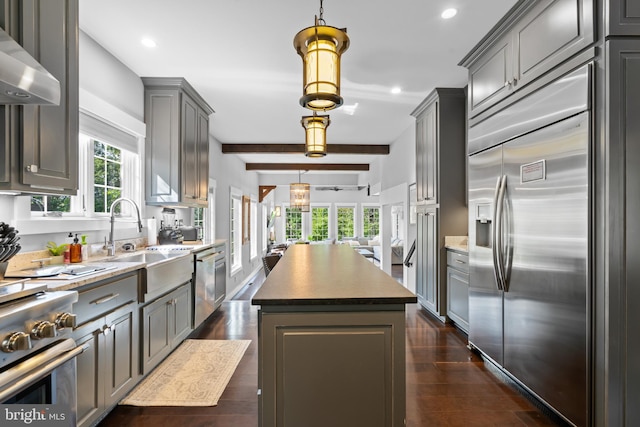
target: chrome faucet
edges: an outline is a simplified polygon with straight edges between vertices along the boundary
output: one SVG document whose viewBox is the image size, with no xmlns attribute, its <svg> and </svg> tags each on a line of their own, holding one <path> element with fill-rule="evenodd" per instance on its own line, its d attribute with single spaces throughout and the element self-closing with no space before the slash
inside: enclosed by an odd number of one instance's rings
<svg viewBox="0 0 640 427">
<path fill-rule="evenodd" d="M 138 231 L 141 232 L 143 228 L 139 209 L 136 203 L 132 199 L 122 197 L 117 199 L 111 204 L 110 209 L 110 228 L 109 241 L 105 243 L 104 249 L 108 249 L 108 256 L 115 256 L 115 251 L 114 230 L 115 218 L 114 207 L 119 203 L 124 201 L 128 202 L 134 206 L 136 211 L 138 223 Z"/>
</svg>

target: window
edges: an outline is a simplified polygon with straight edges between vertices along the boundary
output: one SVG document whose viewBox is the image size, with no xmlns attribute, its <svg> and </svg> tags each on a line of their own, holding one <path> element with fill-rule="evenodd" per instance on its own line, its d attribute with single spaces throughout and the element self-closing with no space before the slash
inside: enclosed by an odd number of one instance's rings
<svg viewBox="0 0 640 427">
<path fill-rule="evenodd" d="M 79 137 L 79 185 L 78 196 L 32 196 L 30 209 L 33 216 L 43 215 L 50 216 L 69 216 L 94 216 L 107 215 L 113 201 L 120 197 L 126 197 L 135 201 L 142 208 L 141 198 L 140 157 L 133 142 L 125 143 L 118 142 L 108 143 L 81 133 Z M 128 216 L 135 214 L 128 204 L 115 206 L 116 213 Z"/>
<path fill-rule="evenodd" d="M 269 218 L 267 209 L 269 208 L 265 205 L 262 205 L 262 216 L 265 226 L 264 230 L 263 231 L 262 246 L 262 250 L 265 251 L 267 250 L 268 246 L 269 233 L 268 222 Z"/>
<path fill-rule="evenodd" d="M 258 246 L 257 225 L 258 221 L 257 214 L 257 203 L 255 200 L 251 200 L 250 205 L 250 222 L 251 220 L 250 229 L 250 234 L 251 238 L 250 242 L 251 248 L 251 258 L 257 257 L 258 253 Z"/>
<path fill-rule="evenodd" d="M 230 207 L 230 249 L 231 271 L 232 274 L 236 272 L 242 268 L 242 197 L 240 191 L 232 188 L 231 190 Z"/>
<path fill-rule="evenodd" d="M 48 196 L 43 195 L 39 196 L 31 196 L 31 206 L 30 208 L 31 212 L 42 212 L 43 215 L 50 216 L 61 216 L 63 212 L 71 212 L 71 196 Z"/>
<path fill-rule="evenodd" d="M 346 207 L 337 207 L 337 235 L 338 241 L 344 237 L 355 237 L 354 218 L 355 207 Z"/>
<path fill-rule="evenodd" d="M 314 241 L 318 241 L 325 240 L 329 238 L 329 207 L 311 207 L 311 233 L 308 240 Z"/>
<path fill-rule="evenodd" d="M 380 211 L 379 207 L 363 207 L 362 212 L 362 220 L 363 232 L 362 236 L 365 237 L 372 238 L 379 235 L 379 224 Z"/>
<path fill-rule="evenodd" d="M 122 151 L 108 144 L 93 139 L 93 153 L 94 177 L 93 181 L 94 195 L 94 213 L 109 213 L 110 206 L 116 199 L 122 197 Z M 114 209 L 116 213 L 120 213 L 120 205 L 116 205 Z"/>
<path fill-rule="evenodd" d="M 194 208 L 193 213 L 193 226 L 198 228 L 198 240 L 202 239 L 204 235 L 205 219 L 205 208 Z"/>
<path fill-rule="evenodd" d="M 285 238 L 287 240 L 298 240 L 302 239 L 302 213 L 299 208 L 293 208 L 287 207 L 285 210 L 285 221 L 286 219 Z"/>
</svg>

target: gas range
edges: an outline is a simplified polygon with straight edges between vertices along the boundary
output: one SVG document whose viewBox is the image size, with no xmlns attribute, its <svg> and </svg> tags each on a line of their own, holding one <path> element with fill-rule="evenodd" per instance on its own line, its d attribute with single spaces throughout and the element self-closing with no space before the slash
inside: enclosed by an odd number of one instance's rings
<svg viewBox="0 0 640 427">
<path fill-rule="evenodd" d="M 78 293 L 74 291 L 63 291 L 47 292 L 47 284 L 35 283 L 26 278 L 21 280 L 6 280 L 0 281 L 0 373 L 4 371 L 5 367 L 40 351 L 51 344 L 69 337 L 75 324 L 75 317 L 72 313 L 73 303 L 78 300 Z"/>
</svg>

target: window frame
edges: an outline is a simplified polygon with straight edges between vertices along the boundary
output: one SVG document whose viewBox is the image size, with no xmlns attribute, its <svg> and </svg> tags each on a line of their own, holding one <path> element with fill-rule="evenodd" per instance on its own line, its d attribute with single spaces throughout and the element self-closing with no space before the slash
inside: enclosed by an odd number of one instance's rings
<svg viewBox="0 0 640 427">
<path fill-rule="evenodd" d="M 313 213 L 314 209 L 326 209 L 327 219 L 327 224 L 326 237 L 322 239 L 315 241 L 321 241 L 326 240 L 331 238 L 332 232 L 332 215 L 331 204 L 326 203 L 322 203 L 314 204 L 312 203 L 310 207 L 308 226 L 309 228 L 306 237 L 309 241 L 311 236 L 313 236 L 314 230 L 314 223 L 313 225 L 314 218 Z"/>
<path fill-rule="evenodd" d="M 335 232 L 336 240 L 340 240 L 345 237 L 345 236 L 340 236 L 340 229 L 339 231 L 340 224 L 339 217 L 338 213 L 340 208 L 348 208 L 352 210 L 353 214 L 353 235 L 345 235 L 348 237 L 357 237 L 356 234 L 358 229 L 357 218 L 357 204 L 341 203 L 337 203 L 333 206 L 335 206 L 335 228 L 334 226 Z"/>
<path fill-rule="evenodd" d="M 377 235 L 378 236 L 380 235 L 382 210 L 380 204 L 370 203 L 363 203 L 360 207 L 360 237 L 372 239 Z M 377 208 L 378 214 L 378 228 L 377 226 L 378 231 L 376 235 L 372 236 L 365 236 L 365 209 Z"/>
<path fill-rule="evenodd" d="M 250 234 L 251 238 L 250 243 L 250 257 L 252 261 L 258 257 L 258 203 L 255 197 L 252 194 L 250 201 Z"/>
<path fill-rule="evenodd" d="M 296 208 L 291 208 L 290 203 L 285 203 L 287 204 L 283 204 L 284 216 L 283 233 L 284 231 L 284 240 L 285 242 L 289 241 L 287 226 L 288 222 L 288 213 L 289 209 L 294 209 Z M 302 214 L 304 213 L 300 211 L 297 213 L 301 216 L 300 225 L 300 237 L 294 240 L 296 241 L 300 241 L 305 239 L 305 233 L 304 235 L 305 225 L 305 215 Z"/>
<path fill-rule="evenodd" d="M 234 187 L 230 187 L 229 206 L 229 250 L 230 276 L 233 276 L 243 269 L 242 255 L 242 191 Z"/>
</svg>

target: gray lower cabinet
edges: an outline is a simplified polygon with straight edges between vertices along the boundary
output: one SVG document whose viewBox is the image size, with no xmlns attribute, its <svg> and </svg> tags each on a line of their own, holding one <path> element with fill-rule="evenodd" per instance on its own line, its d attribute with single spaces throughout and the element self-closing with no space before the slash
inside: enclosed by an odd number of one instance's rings
<svg viewBox="0 0 640 427">
<path fill-rule="evenodd" d="M 548 72 L 571 56 L 586 48 L 594 42 L 594 13 L 593 0 L 531 0 L 519 2 L 516 6 L 492 31 L 492 37 L 486 37 L 459 64 L 469 68 L 468 110 L 470 117 L 474 117 Z"/>
<path fill-rule="evenodd" d="M 142 373 L 146 375 L 166 357 L 176 347 L 187 337 L 192 330 L 192 299 L 191 282 L 187 282 L 169 293 L 144 306 L 141 310 L 142 320 Z"/>
<path fill-rule="evenodd" d="M 0 25 L 16 40 L 60 82 L 61 97 L 59 106 L 26 105 L 22 106 L 0 105 L 0 126 L 3 136 L 0 140 L 0 189 L 38 193 L 75 195 L 78 187 L 78 110 L 79 106 L 78 73 L 78 0 L 24 0 L 19 2 L 0 0 Z"/>
<path fill-rule="evenodd" d="M 76 312 L 79 324 L 74 331 L 73 335 L 77 345 L 84 348 L 84 352 L 77 357 L 77 383 L 78 387 L 77 408 L 77 425 L 81 427 L 94 425 L 133 388 L 140 378 L 139 367 L 139 323 L 137 298 L 138 286 L 138 273 L 99 283 L 86 290 L 80 289 Z M 123 306 L 121 301 L 127 301 Z"/>
<path fill-rule="evenodd" d="M 447 250 L 447 315 L 459 328 L 468 333 L 469 327 L 468 321 L 469 311 L 469 298 L 468 294 L 469 286 L 468 254 L 451 250 Z"/>
<path fill-rule="evenodd" d="M 419 237 L 416 241 L 416 292 L 418 299 L 418 303 L 436 314 L 440 314 L 439 305 L 439 271 L 437 267 L 439 260 L 437 222 L 438 224 L 438 209 L 432 208 L 425 211 L 419 211 L 417 218 L 417 234 Z"/>
</svg>

